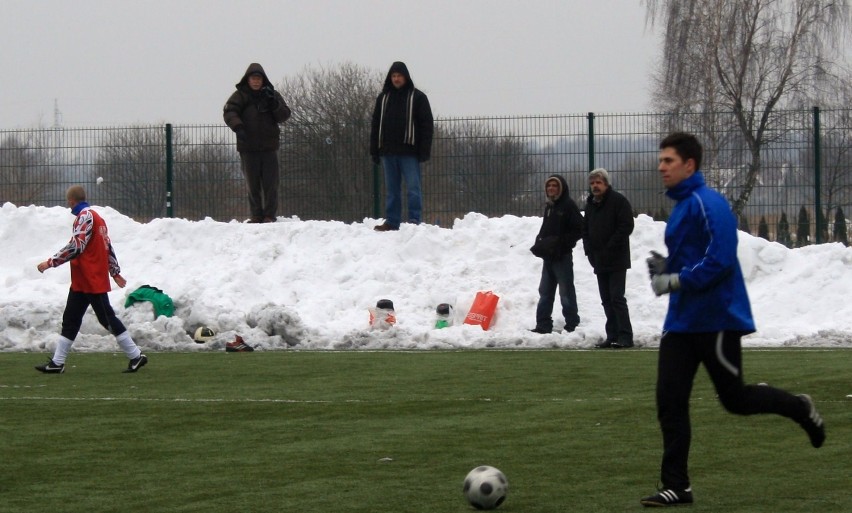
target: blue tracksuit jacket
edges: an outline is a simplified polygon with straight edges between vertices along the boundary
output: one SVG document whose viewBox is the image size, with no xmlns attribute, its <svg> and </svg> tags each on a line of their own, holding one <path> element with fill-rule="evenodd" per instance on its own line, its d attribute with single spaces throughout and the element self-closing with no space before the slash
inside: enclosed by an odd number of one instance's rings
<svg viewBox="0 0 852 513">
<path fill-rule="evenodd" d="M 665 229 L 665 242 L 668 249 L 667 272 L 679 274 L 681 289 L 670 294 L 668 311 L 664 324 L 664 331 L 691 333 L 727 331 L 754 332 L 755 326 L 741 268 L 737 258 L 737 222 L 726 199 L 716 191 L 706 186 L 702 172 L 698 171 L 665 193 L 676 202 Z"/>
</svg>

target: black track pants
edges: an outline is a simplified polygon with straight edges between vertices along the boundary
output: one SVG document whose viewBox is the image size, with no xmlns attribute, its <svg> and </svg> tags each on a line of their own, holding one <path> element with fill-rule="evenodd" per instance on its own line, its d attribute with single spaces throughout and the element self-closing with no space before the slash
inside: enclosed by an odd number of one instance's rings
<svg viewBox="0 0 852 513">
<path fill-rule="evenodd" d="M 117 318 L 110 304 L 107 293 L 95 294 L 90 294 L 82 292 L 77 292 L 69 289 L 68 296 L 62 322 L 61 335 L 71 341 L 75 340 L 82 324 L 83 318 L 88 307 L 91 306 L 100 324 L 116 336 L 121 334 L 127 330 L 122 322 Z"/>
<path fill-rule="evenodd" d="M 660 342 L 656 396 L 658 417 L 663 435 L 664 450 L 661 468 L 661 481 L 664 487 L 682 490 L 689 488 L 688 463 L 691 435 L 689 412 L 689 400 L 698 365 L 703 363 L 714 385 L 720 401 L 728 411 L 741 415 L 772 413 L 788 417 L 797 421 L 807 415 L 806 407 L 799 398 L 783 390 L 763 385 L 744 385 L 742 366 L 741 343 L 742 334 L 737 332 L 719 332 L 715 333 L 665 333 Z"/>
</svg>

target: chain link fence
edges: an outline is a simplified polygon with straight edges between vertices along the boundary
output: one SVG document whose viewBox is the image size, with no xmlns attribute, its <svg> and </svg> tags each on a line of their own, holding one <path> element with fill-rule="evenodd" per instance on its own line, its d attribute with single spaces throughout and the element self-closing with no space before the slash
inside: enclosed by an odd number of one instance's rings
<svg viewBox="0 0 852 513">
<path fill-rule="evenodd" d="M 698 134 L 706 148 L 703 167 L 708 183 L 735 203 L 747 186 L 745 179 L 756 158 L 729 113 L 695 114 L 600 114 L 436 119 L 432 159 L 423 165 L 424 222 L 447 226 L 470 211 L 490 216 L 539 216 L 543 210 L 545 177 L 559 173 L 567 179 L 571 195 L 582 208 L 587 194 L 587 171 L 600 166 L 609 170 L 613 187 L 627 196 L 636 211 L 665 221 L 672 204 L 664 195 L 656 169 L 659 140 L 672 131 L 683 130 Z M 141 222 L 164 216 L 191 219 L 242 220 L 248 216 L 247 193 L 232 132 L 225 126 L 170 125 L 96 128 L 60 128 L 0 131 L 0 204 L 65 206 L 64 193 L 70 184 L 84 184 L 92 204 L 109 206 Z M 776 111 L 772 130 L 766 132 L 759 156 L 757 180 L 740 217 L 741 229 L 790 245 L 846 239 L 845 215 L 852 200 L 852 109 Z M 280 157 L 281 174 L 279 215 L 308 219 L 353 222 L 382 217 L 384 198 L 381 171 L 369 158 L 369 120 L 332 120 L 313 124 L 289 122 L 282 125 Z"/>
</svg>

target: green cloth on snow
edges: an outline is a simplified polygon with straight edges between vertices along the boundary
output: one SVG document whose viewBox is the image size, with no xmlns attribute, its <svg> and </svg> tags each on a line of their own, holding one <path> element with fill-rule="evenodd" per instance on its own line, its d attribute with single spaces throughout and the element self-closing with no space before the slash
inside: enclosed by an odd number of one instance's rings
<svg viewBox="0 0 852 513">
<path fill-rule="evenodd" d="M 148 285 L 142 285 L 130 294 L 127 299 L 124 306 L 128 307 L 137 302 L 147 301 L 152 303 L 154 308 L 155 317 L 162 315 L 169 317 L 173 316 L 174 312 L 174 305 L 172 299 L 161 290 L 155 287 Z"/>
</svg>

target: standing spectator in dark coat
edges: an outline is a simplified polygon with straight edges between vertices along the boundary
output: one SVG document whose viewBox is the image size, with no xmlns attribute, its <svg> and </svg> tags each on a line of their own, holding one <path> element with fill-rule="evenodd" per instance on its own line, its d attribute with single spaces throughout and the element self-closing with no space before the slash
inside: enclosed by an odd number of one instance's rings
<svg viewBox="0 0 852 513">
<path fill-rule="evenodd" d="M 581 236 L 582 228 L 582 216 L 576 204 L 570 197 L 567 181 L 561 176 L 552 174 L 545 182 L 545 190 L 547 201 L 540 230 L 533 245 L 530 249 L 533 254 L 543 260 L 539 291 L 540 298 L 536 310 L 536 327 L 530 331 L 542 334 L 551 333 L 553 328 L 552 313 L 557 285 L 565 324 L 565 331 L 573 333 L 580 321 L 575 289 L 573 281 L 573 249 Z"/>
<path fill-rule="evenodd" d="M 583 240 L 585 252 L 596 274 L 600 296 L 607 320 L 605 325 L 606 339 L 595 346 L 599 348 L 633 348 L 633 333 L 625 294 L 626 282 L 626 272 L 631 266 L 629 235 L 633 232 L 634 222 L 631 205 L 626 198 L 611 187 L 608 172 L 601 167 L 589 173 L 589 185 L 591 193 L 587 198 L 583 228 Z"/>
<path fill-rule="evenodd" d="M 378 231 L 398 231 L 402 218 L 402 179 L 406 184 L 407 192 L 408 222 L 419 225 L 422 216 L 421 163 L 429 160 L 433 134 L 433 117 L 427 96 L 415 87 L 405 63 L 394 62 L 388 72 L 382 91 L 377 97 L 371 124 L 370 152 L 375 165 L 381 161 L 384 171 L 386 194 L 386 221 L 374 229 Z"/>
<path fill-rule="evenodd" d="M 247 181 L 249 191 L 250 223 L 274 222 L 277 216 L 278 202 L 279 170 L 278 154 L 280 129 L 278 125 L 290 117 L 291 111 L 280 94 L 275 90 L 259 63 L 251 63 L 225 105 L 223 115 L 225 123 L 235 132 L 237 140 L 237 150 L 240 155 L 242 171 Z"/>
</svg>

